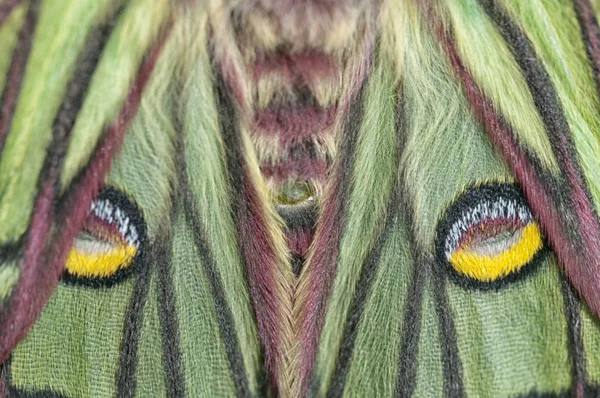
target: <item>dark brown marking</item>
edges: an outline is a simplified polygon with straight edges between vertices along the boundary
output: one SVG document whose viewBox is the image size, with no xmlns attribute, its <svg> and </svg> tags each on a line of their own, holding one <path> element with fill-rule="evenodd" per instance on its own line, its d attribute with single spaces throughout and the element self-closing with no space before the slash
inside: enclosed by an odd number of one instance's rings
<svg viewBox="0 0 600 398">
<path fill-rule="evenodd" d="M 427 276 L 431 273 L 428 262 L 413 248 L 411 262 L 413 265 L 411 278 L 406 295 L 402 326 L 402 330 L 400 350 L 398 360 L 398 374 L 396 384 L 395 397 L 411 397 L 416 387 L 419 345 L 422 325 L 423 299 L 423 292 L 426 285 Z"/>
<path fill-rule="evenodd" d="M 324 108 L 314 104 L 282 104 L 284 105 L 271 106 L 264 110 L 256 111 L 254 117 L 254 121 L 253 134 L 261 136 L 275 137 L 279 146 L 285 148 L 302 142 L 322 134 L 332 134 L 331 129 L 335 120 L 337 108 L 333 106 Z"/>
<path fill-rule="evenodd" d="M 313 154 L 302 151 L 290 151 L 284 160 L 279 161 L 274 164 L 262 164 L 260 168 L 262 175 L 268 178 L 272 178 L 276 181 L 283 182 L 290 178 L 294 178 L 300 180 L 321 179 L 325 177 L 329 167 L 329 160 L 317 157 Z"/>
<path fill-rule="evenodd" d="M 148 294 L 152 271 L 148 265 L 148 257 L 144 251 L 140 260 L 143 264 L 138 273 L 128 305 L 123 329 L 123 336 L 119 351 L 119 363 L 115 379 L 115 396 L 125 398 L 134 397 L 137 383 L 136 375 L 137 369 L 139 345 L 144 316 L 144 310 Z"/>
<path fill-rule="evenodd" d="M 158 235 L 160 238 L 155 241 L 153 247 L 153 253 L 152 257 L 155 262 L 156 268 L 157 297 L 158 309 L 161 331 L 161 338 L 163 353 L 163 367 L 165 371 L 164 378 L 167 396 L 177 398 L 185 396 L 185 385 L 184 374 L 181 357 L 179 326 L 172 272 L 172 235 L 166 231 Z"/>
<path fill-rule="evenodd" d="M 460 398 L 466 396 L 464 389 L 462 378 L 462 363 L 458 347 L 456 331 L 452 311 L 448 302 L 448 295 L 446 287 L 447 277 L 446 273 L 437 272 L 433 272 L 430 285 L 434 298 L 438 320 L 438 330 L 441 349 L 441 358 L 443 366 L 443 375 L 445 396 L 449 398 Z M 435 261 L 431 257 L 430 262 Z M 431 264 L 430 269 L 435 265 Z"/>
<path fill-rule="evenodd" d="M 585 365 L 584 350 L 581 333 L 581 320 L 579 310 L 579 304 L 575 292 L 566 279 L 561 276 L 561 289 L 564 302 L 564 311 L 566 323 L 567 340 L 567 344 L 571 366 L 572 379 L 571 390 L 574 394 L 574 398 L 584 398 L 585 392 L 587 381 L 587 373 Z"/>
</svg>

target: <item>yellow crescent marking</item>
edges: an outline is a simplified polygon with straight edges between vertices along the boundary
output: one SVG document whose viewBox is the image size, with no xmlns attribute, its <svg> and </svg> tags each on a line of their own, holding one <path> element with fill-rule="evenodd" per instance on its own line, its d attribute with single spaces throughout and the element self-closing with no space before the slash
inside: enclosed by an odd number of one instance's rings
<svg viewBox="0 0 600 398">
<path fill-rule="evenodd" d="M 480 281 L 489 282 L 505 276 L 512 272 L 516 271 L 533 259 L 534 255 L 542 246 L 542 242 L 541 233 L 537 223 L 531 222 L 522 229 L 520 239 L 511 246 L 499 253 L 493 256 L 487 256 L 471 251 L 468 246 L 460 249 L 456 251 L 450 256 L 449 261 L 455 270 L 461 274 Z"/>
<path fill-rule="evenodd" d="M 66 268 L 70 274 L 78 277 L 95 278 L 102 278 L 109 277 L 115 274 L 119 269 L 126 268 L 130 266 L 137 252 L 136 246 L 124 243 L 110 248 L 109 250 L 100 252 L 93 252 L 85 251 L 74 248 L 70 251 L 66 264 Z"/>
</svg>

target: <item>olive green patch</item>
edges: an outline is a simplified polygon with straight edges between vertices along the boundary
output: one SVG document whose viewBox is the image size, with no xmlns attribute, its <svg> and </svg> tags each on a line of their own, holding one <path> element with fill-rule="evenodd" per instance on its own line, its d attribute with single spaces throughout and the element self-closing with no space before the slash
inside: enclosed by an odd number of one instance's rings
<svg viewBox="0 0 600 398">
<path fill-rule="evenodd" d="M 49 388 L 69 396 L 113 397 L 115 393 L 115 375 L 117 370 L 125 316 L 134 281 L 130 280 L 109 289 L 97 289 L 60 285 L 56 290 L 27 336 L 12 353 L 11 370 L 11 381 L 14 386 L 28 390 L 43 390 Z"/>
</svg>

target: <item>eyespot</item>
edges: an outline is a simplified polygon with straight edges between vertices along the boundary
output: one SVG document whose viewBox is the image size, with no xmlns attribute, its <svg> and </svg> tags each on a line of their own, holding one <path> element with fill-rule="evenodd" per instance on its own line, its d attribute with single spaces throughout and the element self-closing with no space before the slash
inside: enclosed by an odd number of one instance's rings
<svg viewBox="0 0 600 398">
<path fill-rule="evenodd" d="M 498 282 L 507 282 L 515 279 L 538 260 L 544 251 L 544 243 L 540 229 L 520 191 L 514 185 L 501 183 L 486 185 L 468 189 L 451 204 L 438 224 L 436 235 L 436 253 L 439 263 L 444 265 L 457 280 L 478 288 L 497 286 Z"/>
<path fill-rule="evenodd" d="M 98 197 L 92 202 L 82 228 L 68 256 L 63 277 L 63 281 L 70 284 L 77 284 L 96 287 L 103 286 L 110 286 L 128 276 L 141 265 L 141 258 L 144 247 L 146 232 L 145 224 L 138 208 L 124 193 L 113 188 L 105 188 Z"/>
<path fill-rule="evenodd" d="M 313 192 L 308 182 L 304 181 L 288 180 L 281 185 L 278 190 L 276 202 L 280 205 L 287 205 L 291 206 L 300 204 L 313 199 Z"/>
</svg>

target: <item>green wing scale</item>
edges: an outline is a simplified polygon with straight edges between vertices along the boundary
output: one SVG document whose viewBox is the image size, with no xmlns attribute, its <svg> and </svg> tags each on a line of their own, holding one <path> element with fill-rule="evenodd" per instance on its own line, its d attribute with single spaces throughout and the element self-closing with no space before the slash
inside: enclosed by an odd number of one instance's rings
<svg viewBox="0 0 600 398">
<path fill-rule="evenodd" d="M 0 0 L 0 397 L 598 397 L 600 389 L 600 51 L 599 3 L 588 0 L 258 0 Z"/>
</svg>

